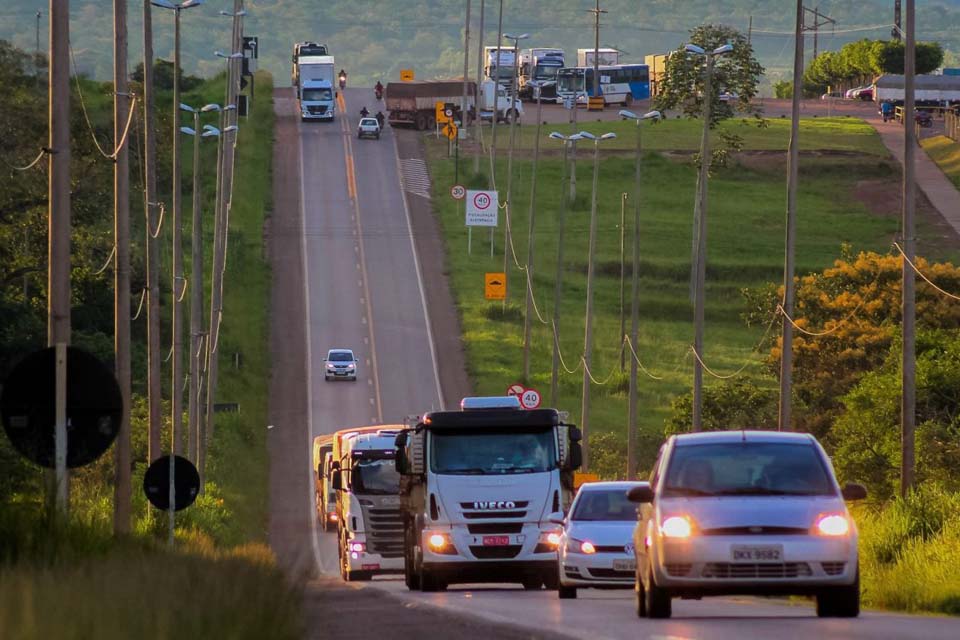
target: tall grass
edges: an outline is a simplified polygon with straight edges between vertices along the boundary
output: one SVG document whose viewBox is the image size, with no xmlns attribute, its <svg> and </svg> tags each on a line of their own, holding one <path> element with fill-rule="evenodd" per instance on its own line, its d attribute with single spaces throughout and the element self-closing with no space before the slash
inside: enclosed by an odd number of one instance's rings
<svg viewBox="0 0 960 640">
<path fill-rule="evenodd" d="M 960 494 L 946 492 L 935 485 L 925 485 L 904 499 L 897 499 L 880 508 L 862 506 L 854 512 L 860 531 L 861 571 L 864 603 L 869 606 L 914 612 L 927 611 L 960 615 L 960 539 Z"/>
</svg>

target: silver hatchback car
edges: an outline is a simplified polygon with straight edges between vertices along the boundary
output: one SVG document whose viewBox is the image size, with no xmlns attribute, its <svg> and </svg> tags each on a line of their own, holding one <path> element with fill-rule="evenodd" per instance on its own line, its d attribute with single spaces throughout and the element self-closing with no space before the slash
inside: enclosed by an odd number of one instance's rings
<svg viewBox="0 0 960 640">
<path fill-rule="evenodd" d="M 827 455 L 812 435 L 769 431 L 725 431 L 672 436 L 661 449 L 649 486 L 632 489 L 627 497 L 641 505 L 634 540 L 637 565 L 635 585 L 638 615 L 656 618 L 670 617 L 672 597 L 697 598 L 709 595 L 746 594 L 755 595 L 794 594 L 815 596 L 819 617 L 857 617 L 860 605 L 857 530 L 844 502 L 867 497 L 863 485 L 847 484 L 841 491 Z"/>
</svg>

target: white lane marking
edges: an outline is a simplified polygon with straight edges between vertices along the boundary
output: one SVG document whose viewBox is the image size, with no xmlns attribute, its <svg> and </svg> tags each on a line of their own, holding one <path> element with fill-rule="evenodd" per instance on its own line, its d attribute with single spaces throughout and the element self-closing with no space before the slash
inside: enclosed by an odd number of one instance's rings
<svg viewBox="0 0 960 640">
<path fill-rule="evenodd" d="M 369 339 L 368 337 L 365 337 L 363 338 L 364 344 L 369 344 Z"/>
<path fill-rule="evenodd" d="M 369 402 L 371 406 L 375 405 L 375 399 L 373 398 L 369 398 Z"/>
<path fill-rule="evenodd" d="M 304 178 L 304 153 L 301 127 L 299 122 L 297 128 L 298 137 L 299 165 L 298 170 L 300 182 L 301 250 L 301 264 L 304 286 L 306 354 L 306 386 L 308 439 L 305 448 L 307 455 L 307 469 L 309 474 L 308 489 L 308 498 L 311 541 L 316 566 L 322 574 L 328 570 L 324 565 L 318 541 L 317 519 L 315 513 L 316 508 L 314 491 L 312 451 L 313 439 L 313 408 L 311 322 L 309 287 L 309 274 L 307 252 L 305 179 Z"/>
<path fill-rule="evenodd" d="M 429 344 L 439 406 L 441 411 L 445 409 L 445 404 L 441 387 L 439 374 L 437 354 L 426 300 L 420 263 L 414 240 L 410 213 L 405 190 L 401 190 L 401 194 L 408 228 L 408 235 L 415 263 L 415 267 L 427 334 Z M 396 136 L 392 136 L 395 150 L 395 157 L 400 168 L 399 150 Z"/>
<path fill-rule="evenodd" d="M 403 190 L 428 199 L 431 197 L 431 186 L 429 174 L 425 163 L 422 159 L 414 158 L 400 160 L 399 168 L 400 166 L 401 185 Z"/>
<path fill-rule="evenodd" d="M 372 386 L 373 382 L 371 378 L 370 380 L 369 377 L 367 380 L 368 386 Z"/>
</svg>

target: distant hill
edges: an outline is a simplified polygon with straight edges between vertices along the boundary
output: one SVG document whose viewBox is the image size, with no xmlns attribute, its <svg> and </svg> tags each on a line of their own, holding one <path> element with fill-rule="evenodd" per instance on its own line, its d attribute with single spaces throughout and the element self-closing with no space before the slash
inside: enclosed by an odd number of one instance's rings
<svg viewBox="0 0 960 640">
<path fill-rule="evenodd" d="M 340 66 L 350 72 L 351 84 L 371 84 L 377 79 L 396 79 L 401 68 L 414 68 L 418 78 L 446 77 L 462 75 L 462 32 L 466 0 L 247 0 L 246 34 L 260 37 L 261 53 L 260 66 L 273 72 L 278 85 L 288 83 L 292 42 L 307 39 L 328 43 Z M 705 22 L 729 24 L 746 32 L 752 15 L 752 43 L 771 80 L 780 79 L 791 67 L 794 0 L 601 0 L 601 7 L 607 10 L 601 26 L 601 44 L 621 48 L 630 60 L 641 60 L 644 54 L 671 50 L 684 41 L 688 29 Z M 594 5 L 590 0 L 505 0 L 504 31 L 530 33 L 529 45 L 561 46 L 572 56 L 577 48 L 593 46 L 592 16 L 585 11 Z M 183 56 L 185 70 L 207 76 L 223 69 L 223 61 L 213 55 L 214 50 L 228 48 L 230 21 L 218 13 L 232 8 L 232 0 L 208 0 L 203 6 L 182 13 Z M 104 80 L 111 76 L 112 15 L 108 0 L 72 0 L 72 41 L 79 70 Z M 819 1 L 820 11 L 838 21 L 834 28 L 825 27 L 818 33 L 819 50 L 838 49 L 843 43 L 864 37 L 888 39 L 893 19 L 892 3 L 887 0 Z M 960 0 L 934 0 L 918 5 L 918 38 L 941 41 L 950 52 L 948 64 L 956 63 L 960 48 Z M 46 0 L 15 0 L 0 9 L 0 37 L 29 50 L 34 48 L 36 12 L 42 10 L 41 45 L 47 47 Z M 172 17 L 169 11 L 154 9 L 155 49 L 158 56 L 172 57 Z M 142 1 L 130 0 L 131 64 L 140 60 Z M 486 1 L 485 43 L 494 44 L 497 22 L 497 0 Z M 470 72 L 475 71 L 479 0 L 474 0 Z M 808 37 L 807 52 L 812 53 L 812 37 Z"/>
</svg>

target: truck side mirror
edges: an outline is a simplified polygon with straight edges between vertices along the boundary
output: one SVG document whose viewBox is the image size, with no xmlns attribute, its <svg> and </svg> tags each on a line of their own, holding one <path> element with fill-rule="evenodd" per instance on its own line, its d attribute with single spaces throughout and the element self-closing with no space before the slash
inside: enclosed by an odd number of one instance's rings
<svg viewBox="0 0 960 640">
<path fill-rule="evenodd" d="M 395 441 L 394 443 L 396 448 L 402 448 L 406 447 L 408 439 L 408 435 L 406 431 L 402 431 L 395 436 Z"/>
<path fill-rule="evenodd" d="M 582 441 L 582 432 L 579 428 L 574 425 L 569 425 L 569 439 L 573 442 L 578 442 Z"/>
<path fill-rule="evenodd" d="M 582 447 L 578 441 L 571 442 L 568 463 L 568 469 L 573 470 L 577 470 L 582 466 L 583 458 Z"/>
<path fill-rule="evenodd" d="M 332 478 L 332 485 L 333 489 L 337 491 L 342 490 L 342 475 L 340 469 L 333 471 Z"/>
</svg>

